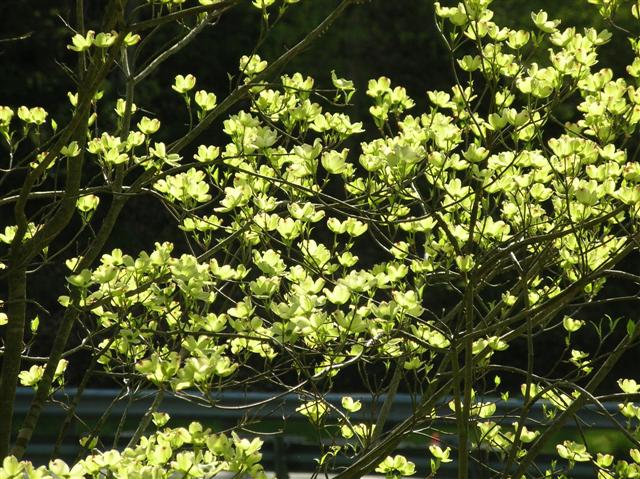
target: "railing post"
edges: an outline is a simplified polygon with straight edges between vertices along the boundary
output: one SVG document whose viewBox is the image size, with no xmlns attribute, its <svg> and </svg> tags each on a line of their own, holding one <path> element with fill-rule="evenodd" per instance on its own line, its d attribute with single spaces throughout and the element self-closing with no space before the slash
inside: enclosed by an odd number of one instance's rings
<svg viewBox="0 0 640 479">
<path fill-rule="evenodd" d="M 286 446 L 282 434 L 279 434 L 274 437 L 273 444 L 273 451 L 274 457 L 273 461 L 275 476 L 278 479 L 289 479 L 289 477 L 285 450 Z"/>
</svg>

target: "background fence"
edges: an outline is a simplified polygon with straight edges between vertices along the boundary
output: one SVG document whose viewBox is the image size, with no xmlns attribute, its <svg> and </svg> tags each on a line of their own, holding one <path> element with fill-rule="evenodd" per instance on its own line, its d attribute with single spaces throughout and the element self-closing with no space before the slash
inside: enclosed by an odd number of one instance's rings
<svg viewBox="0 0 640 479">
<path fill-rule="evenodd" d="M 312 470 L 320 451 L 318 444 L 329 441 L 329 437 L 322 437 L 304 416 L 294 411 L 301 404 L 297 395 L 289 394 L 268 402 L 274 395 L 266 393 L 227 392 L 215 398 L 219 407 L 208 407 L 190 402 L 170 394 L 166 395 L 159 410 L 171 414 L 170 426 L 188 425 L 194 419 L 217 431 L 229 428 L 241 421 L 245 424 L 244 436 L 260 435 L 263 441 L 263 465 L 280 479 Z M 105 389 L 91 389 L 84 391 L 75 411 L 75 416 L 57 450 L 57 456 L 71 462 L 77 459 L 83 452 L 78 440 L 100 424 L 101 448 L 124 447 L 154 399 L 155 392 L 143 392 L 132 396 L 120 397 L 121 391 Z M 599 451 L 626 455 L 627 441 L 620 432 L 615 430 L 605 412 L 589 406 L 563 428 L 536 463 L 542 475 L 554 456 L 556 444 L 568 439 L 585 442 Z M 46 463 L 54 452 L 60 428 L 67 415 L 67 408 L 77 392 L 73 389 L 57 392 L 45 408 L 37 431 L 27 451 L 26 458 L 37 464 Z M 428 475 L 430 455 L 425 446 L 425 436 L 409 436 L 399 444 L 394 454 L 403 454 L 417 465 L 418 477 Z M 352 394 L 353 398 L 362 402 L 363 408 L 350 416 L 353 423 L 364 422 L 375 423 L 377 410 L 385 398 L 381 395 L 375 403 L 370 395 Z M 414 397 L 399 394 L 395 397 L 385 428 L 389 428 L 399 423 L 412 414 Z M 470 478 L 477 479 L 488 477 L 478 462 L 488 464 L 499 470 L 501 465 L 499 455 L 489 451 L 479 451 L 473 455 Z M 499 400 L 493 420 L 508 425 L 517 420 L 522 403 L 515 400 Z M 20 388 L 17 394 L 15 420 L 16 428 L 28 408 L 34 392 L 30 389 Z M 454 424 L 444 421 L 434 424 L 435 440 L 441 441 L 441 446 L 454 445 L 455 437 L 446 434 L 454 429 Z M 526 425 L 533 428 L 544 417 L 543 404 L 537 403 L 530 411 Z M 597 473 L 587 464 L 579 464 L 571 471 L 571 477 L 593 478 Z M 444 465 L 438 477 L 455 477 L 456 465 L 455 461 Z M 623 422 L 616 403 L 605 403 L 606 412 Z M 339 408 L 342 394 L 329 394 L 324 399 Z M 340 464 L 347 465 L 346 457 Z"/>
</svg>

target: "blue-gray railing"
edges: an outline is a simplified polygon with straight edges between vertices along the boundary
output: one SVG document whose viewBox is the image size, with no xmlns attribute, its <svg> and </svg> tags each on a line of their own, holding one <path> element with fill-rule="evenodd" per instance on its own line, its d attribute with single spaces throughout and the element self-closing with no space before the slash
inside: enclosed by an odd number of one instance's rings
<svg viewBox="0 0 640 479">
<path fill-rule="evenodd" d="M 272 401 L 273 394 L 258 392 L 226 392 L 216 397 L 216 407 L 194 404 L 172 394 L 165 395 L 159 410 L 170 414 L 173 425 L 185 425 L 194 419 L 216 430 L 229 428 L 241 421 L 250 420 L 246 430 L 264 433 L 263 462 L 268 469 L 276 472 L 277 478 L 286 478 L 289 472 L 312 470 L 319 453 L 317 436 L 314 429 L 303 416 L 294 411 L 301 404 L 298 394 L 286 394 Z M 73 421 L 58 452 L 58 456 L 68 461 L 74 461 L 82 451 L 78 439 L 87 434 L 105 412 L 109 411 L 108 419 L 100 428 L 100 436 L 105 448 L 126 444 L 155 397 L 155 392 L 145 392 L 113 402 L 121 391 L 105 389 L 89 389 L 84 391 L 75 411 L 75 417 L 81 419 Z M 72 388 L 56 392 L 52 401 L 46 404 L 38 429 L 25 456 L 35 463 L 46 463 L 52 454 L 59 427 L 67 414 L 64 404 L 69 404 L 77 392 Z M 602 452 L 617 452 L 605 449 L 622 449 L 626 444 L 620 433 L 616 433 L 610 420 L 602 410 L 589 406 L 582 410 L 575 421 L 568 423 L 551 445 L 572 438 L 578 441 L 583 434 L 596 434 L 595 440 L 599 441 L 603 448 Z M 394 453 L 402 454 L 415 463 L 419 472 L 424 476 L 428 472 L 430 456 L 425 447 L 425 440 L 416 437 L 401 441 Z M 405 420 L 413 412 L 415 399 L 408 395 L 398 394 L 394 399 L 385 427 L 390 427 Z M 370 394 L 350 394 L 353 398 L 363 403 L 362 410 L 350 415 L 352 422 L 376 422 L 375 412 L 385 398 L 378 396 L 378 404 L 373 404 Z M 513 399 L 498 402 L 495 416 L 507 424 L 517 420 L 523 403 Z M 18 388 L 15 411 L 16 427 L 29 408 L 33 394 L 32 389 Z M 446 433 L 454 430 L 454 423 L 439 422 L 434 429 L 441 429 L 442 446 L 455 445 Z M 543 404 L 537 403 L 529 412 L 526 425 L 534 425 L 544 418 Z M 571 474 L 572 477 L 596 477 L 590 465 L 578 464 Z M 486 452 L 486 457 L 474 457 L 474 461 L 486 461 L 499 470 L 500 462 L 496 455 Z M 617 403 L 605 403 L 605 410 L 619 421 L 624 422 L 618 411 Z M 441 477 L 454 477 L 456 466 L 455 462 L 443 465 Z M 541 455 L 536 465 L 543 471 L 548 468 L 552 455 Z M 324 399 L 338 408 L 343 394 L 327 394 Z M 477 466 L 471 477 L 480 479 L 482 467 Z M 116 444 L 111 444 L 117 428 L 121 440 Z"/>
</svg>

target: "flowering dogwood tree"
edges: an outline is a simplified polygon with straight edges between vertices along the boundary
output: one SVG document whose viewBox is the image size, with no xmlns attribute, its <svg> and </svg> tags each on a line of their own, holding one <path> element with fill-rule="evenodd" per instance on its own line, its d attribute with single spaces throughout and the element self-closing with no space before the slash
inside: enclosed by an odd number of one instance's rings
<svg viewBox="0 0 640 479">
<path fill-rule="evenodd" d="M 0 204 L 14 206 L 14 219 L 0 235 L 0 272 L 9 289 L 0 316 L 4 336 L 0 390 L 0 455 L 5 457 L 0 477 L 212 477 L 223 471 L 264 478 L 259 438 L 248 439 L 237 432 L 212 431 L 195 422 L 187 429 L 175 427 L 158 411 L 165 393 L 214 404 L 217 392 L 268 383 L 276 402 L 282 392 L 299 393 L 298 413 L 323 432 L 322 453 L 310 468 L 345 479 L 376 471 L 392 478 L 414 475 L 415 465 L 393 451 L 407 435 L 421 433 L 434 477 L 443 463 L 456 459 L 459 479 L 467 478 L 477 451 L 487 450 L 502 458 L 501 470 L 487 469 L 488 477 L 565 477 L 577 461 L 591 463 L 602 479 L 640 475 L 639 406 L 634 405 L 640 386 L 633 378 L 619 378 L 617 398 L 625 424 L 611 417 L 612 426 L 634 446 L 621 458 L 577 442 L 553 443 L 555 432 L 589 405 L 602 406 L 597 391 L 624 353 L 638 343 L 637 318 L 595 323 L 603 346 L 583 352 L 572 343 L 581 328 L 592 328 L 583 315 L 590 306 L 613 301 L 637 301 L 639 297 L 603 297 L 603 288 L 610 277 L 640 286 L 640 276 L 624 267 L 627 258 L 639 249 L 640 171 L 636 126 L 640 118 L 640 43 L 615 23 L 616 13 L 640 16 L 637 2 L 590 0 L 614 31 L 572 28 L 540 11 L 531 15 L 531 28 L 517 31 L 494 23 L 489 0 L 466 0 L 452 5 L 434 4 L 440 40 L 451 56 L 452 89 L 427 92 L 428 106 L 421 111 L 403 88 L 384 76 L 367 83 L 372 129 L 348 116 L 356 85 L 332 72 L 332 84 L 323 86 L 301 73 L 275 76 L 282 66 L 325 30 L 353 0 L 343 0 L 315 30 L 270 65 L 252 51 L 240 58 L 235 87 L 223 100 L 197 81 L 197 71 L 177 75 L 165 94 L 182 97 L 189 122 L 182 135 L 167 142 L 157 141 L 164 119 L 150 117 L 134 101 L 136 91 L 160 64 L 241 0 L 187 2 L 114 0 L 101 32 L 84 29 L 81 12 L 68 48 L 78 53 L 77 91 L 68 94 L 75 113 L 67 124 L 57 125 L 40 107 L 0 107 L 0 130 L 5 148 L 1 181 L 19 186 L 1 195 Z M 150 411 L 124 451 L 98 448 L 99 435 L 85 438 L 86 458 L 71 466 L 58 459 L 39 469 L 22 459 L 46 399 L 64 380 L 70 332 L 80 324 L 85 336 L 80 347 L 92 356 L 83 384 L 99 369 L 132 390 L 154 387 L 158 392 Z M 103 250 L 128 200 L 146 193 L 168 209 L 189 242 L 185 252 L 166 242 L 135 254 Z M 29 271 L 55 261 L 66 261 L 68 291 L 58 299 L 65 312 L 45 365 L 25 353 L 29 308 Z M 375 423 L 358 423 L 350 418 L 362 405 L 346 395 L 338 409 L 324 399 L 339 375 L 359 373 L 373 394 L 387 393 Z M 140 66 L 133 60 L 151 32 L 173 21 L 188 26 L 178 42 Z M 636 60 L 618 74 L 598 62 L 598 49 L 615 34 L 627 35 Z M 571 366 L 560 373 L 537 371 L 534 338 L 566 335 L 566 349 L 555 359 Z M 36 388 L 35 399 L 12 445 L 11 414 L 17 383 Z M 96 232 L 82 254 L 49 250 L 55 238 L 75 227 Z M 399 386 L 415 396 L 414 408 L 406 420 L 389 428 L 386 418 Z M 254 0 L 267 30 L 295 1 Z M 120 75 L 127 94 L 103 106 L 99 87 Z M 496 401 L 519 396 L 523 406 L 508 418 L 496 416 Z M 551 444 L 559 458 L 547 472 L 535 469 L 537 455 Z M 222 115 L 226 143 L 210 145 L 203 134 Z M 509 347 L 516 342 L 524 344 L 526 368 L 510 362 Z M 545 403 L 545 419 L 534 427 L 527 421 L 533 404 Z M 523 386 L 517 394 L 501 386 L 503 374 L 516 375 Z M 116 109 L 117 123 L 98 122 L 98 106 Z M 435 423 L 453 423 L 452 432 L 440 432 L 441 446 L 432 441 Z M 383 382 L 366 382 L 367 371 L 376 366 L 385 371 Z M 362 255 L 375 249 L 380 261 L 374 264 Z M 127 18 L 139 2 L 144 18 Z M 445 307 L 433 302 L 447 290 Z M 34 151 L 18 155 L 30 141 Z"/>
</svg>

